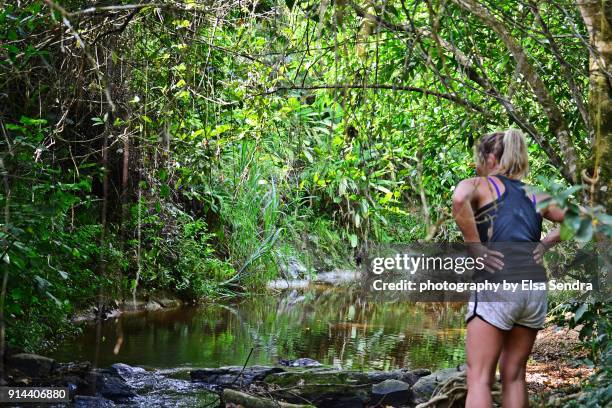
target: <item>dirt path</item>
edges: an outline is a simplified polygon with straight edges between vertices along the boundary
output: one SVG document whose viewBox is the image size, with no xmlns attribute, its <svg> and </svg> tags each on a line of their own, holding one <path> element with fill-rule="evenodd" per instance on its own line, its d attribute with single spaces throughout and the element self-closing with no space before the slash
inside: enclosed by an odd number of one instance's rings
<svg viewBox="0 0 612 408">
<path fill-rule="evenodd" d="M 586 353 L 578 348 L 579 344 L 578 331 L 565 328 L 561 329 L 552 326 L 540 331 L 535 343 L 532 356 L 528 364 L 526 377 L 530 395 L 542 395 L 561 388 L 570 388 L 578 385 L 593 373 L 592 369 L 583 365 L 576 364 L 575 359 L 586 357 Z"/>
</svg>

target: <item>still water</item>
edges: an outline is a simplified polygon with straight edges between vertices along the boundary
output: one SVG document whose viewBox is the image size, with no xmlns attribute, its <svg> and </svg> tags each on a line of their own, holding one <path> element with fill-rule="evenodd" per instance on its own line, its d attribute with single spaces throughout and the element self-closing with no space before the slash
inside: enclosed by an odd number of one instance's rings
<svg viewBox="0 0 612 408">
<path fill-rule="evenodd" d="M 375 303 L 360 297 L 359 292 L 348 287 L 314 286 L 299 291 L 291 290 L 250 297 L 231 304 L 213 304 L 126 315 L 105 321 L 98 327 L 94 324 L 85 327 L 82 334 L 63 343 L 50 356 L 62 362 L 81 360 L 88 360 L 100 367 L 106 367 L 117 362 L 154 369 L 201 367 L 213 367 L 244 364 L 250 354 L 248 364 L 275 364 L 281 359 L 308 357 L 342 369 L 391 369 L 403 367 L 437 369 L 456 365 L 464 361 L 464 339 L 463 308 L 459 305 L 436 303 Z"/>
</svg>

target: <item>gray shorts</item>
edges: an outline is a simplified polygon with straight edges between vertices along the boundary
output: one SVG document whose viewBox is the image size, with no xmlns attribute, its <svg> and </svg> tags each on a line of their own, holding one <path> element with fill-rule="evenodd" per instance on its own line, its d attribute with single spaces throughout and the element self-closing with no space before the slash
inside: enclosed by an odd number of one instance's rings
<svg viewBox="0 0 612 408">
<path fill-rule="evenodd" d="M 501 330 L 510 330 L 516 325 L 523 326 L 534 329 L 541 329 L 545 322 L 547 311 L 547 290 L 520 290 L 516 292 L 506 292 L 502 291 L 494 292 L 473 292 L 471 295 L 466 315 L 466 324 L 475 317 L 479 317 L 486 322 Z"/>
</svg>

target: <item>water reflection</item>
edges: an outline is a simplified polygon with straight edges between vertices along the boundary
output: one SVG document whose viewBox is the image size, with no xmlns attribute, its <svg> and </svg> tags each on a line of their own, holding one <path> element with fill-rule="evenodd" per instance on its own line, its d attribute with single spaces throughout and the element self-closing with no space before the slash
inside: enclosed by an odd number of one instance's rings
<svg viewBox="0 0 612 408">
<path fill-rule="evenodd" d="M 391 369 L 401 367 L 423 367 L 434 369 L 456 365 L 464 360 L 463 341 L 463 311 L 460 305 L 428 303 L 413 304 L 405 302 L 385 303 L 372 303 L 359 296 L 359 292 L 346 287 L 318 287 L 305 290 L 253 296 L 238 303 L 223 305 L 214 304 L 124 316 L 102 323 L 98 336 L 95 325 L 86 327 L 83 334 L 62 344 L 52 356 L 61 361 L 86 360 L 95 361 L 96 337 L 100 339 L 98 365 L 104 367 L 117 362 L 154 368 L 187 367 L 208 367 L 243 364 L 252 348 L 249 364 L 272 364 L 283 358 L 309 357 L 343 369 Z"/>
</svg>

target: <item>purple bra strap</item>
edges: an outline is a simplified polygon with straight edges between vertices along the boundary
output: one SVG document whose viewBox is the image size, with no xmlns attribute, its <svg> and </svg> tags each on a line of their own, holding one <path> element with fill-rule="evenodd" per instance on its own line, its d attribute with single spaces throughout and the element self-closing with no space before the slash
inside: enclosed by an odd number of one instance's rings
<svg viewBox="0 0 612 408">
<path fill-rule="evenodd" d="M 532 199 L 533 205 L 536 206 L 536 196 L 537 195 L 533 194 Z"/>
<path fill-rule="evenodd" d="M 492 183 L 495 188 L 497 194 L 497 198 L 499 199 L 501 195 L 500 191 L 497 184 L 492 177 L 487 177 L 488 180 Z"/>
</svg>

